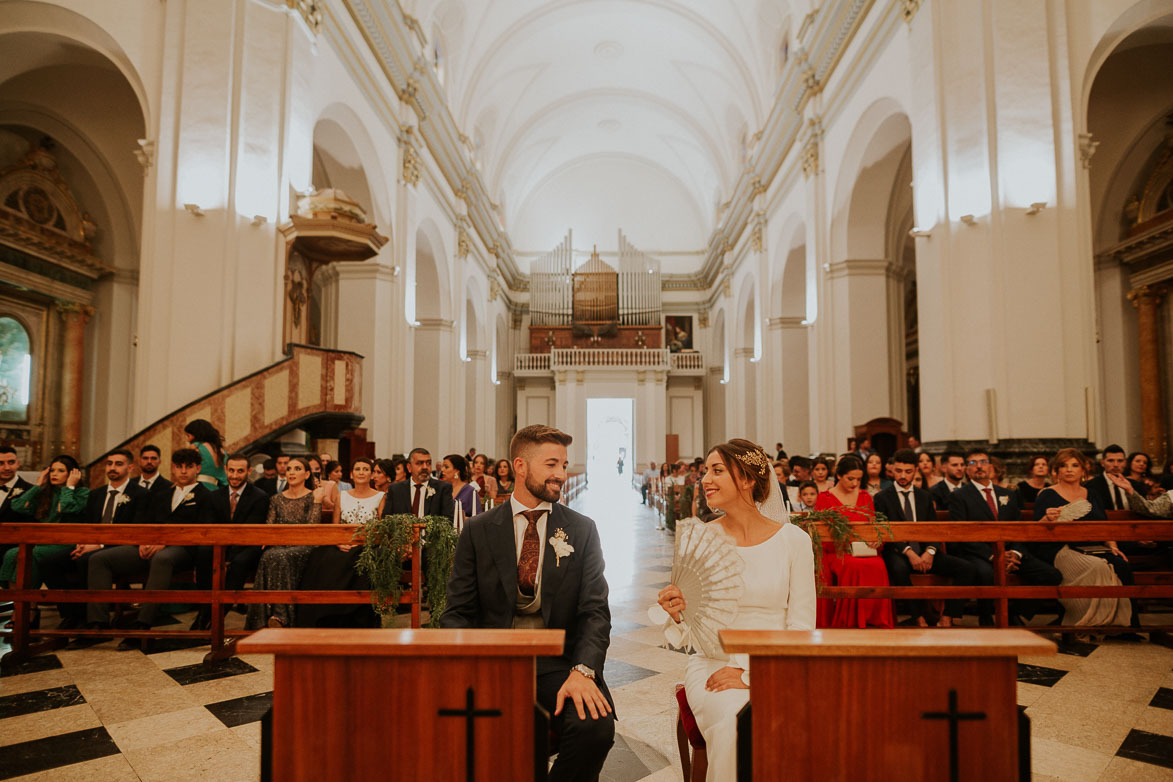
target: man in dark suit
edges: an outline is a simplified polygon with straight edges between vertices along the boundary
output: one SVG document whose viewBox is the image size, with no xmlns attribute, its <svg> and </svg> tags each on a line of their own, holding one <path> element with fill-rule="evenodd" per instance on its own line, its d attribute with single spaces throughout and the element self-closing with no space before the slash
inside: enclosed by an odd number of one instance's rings
<svg viewBox="0 0 1173 782">
<path fill-rule="evenodd" d="M 147 490 L 128 477 L 135 458 L 129 450 L 119 449 L 107 455 L 105 467 L 108 484 L 90 491 L 84 513 L 84 522 L 90 524 L 124 524 L 135 523 L 138 517 L 139 505 L 148 495 Z M 39 565 L 45 584 L 51 589 L 69 588 L 75 582 L 86 584 L 89 558 L 103 547 L 96 544 L 77 544 L 73 550 L 65 550 L 42 559 Z M 81 626 L 85 622 L 86 610 L 84 604 L 58 604 L 62 621 L 58 629 L 69 629 Z"/>
<path fill-rule="evenodd" d="M 937 510 L 948 511 L 951 494 L 963 485 L 965 473 L 965 460 L 962 454 L 954 451 L 944 453 L 941 461 L 944 471 L 944 479 L 931 487 L 930 492 Z"/>
<path fill-rule="evenodd" d="M 1125 466 L 1125 450 L 1115 443 L 1104 448 L 1101 459 L 1102 473 L 1091 479 L 1085 484 L 1089 500 L 1099 502 L 1100 506 L 1106 510 L 1130 510 L 1128 499 L 1124 491 L 1107 479 L 1106 474 L 1123 475 Z M 1135 490 L 1145 494 L 1148 490 L 1141 482 L 1129 481 Z"/>
<path fill-rule="evenodd" d="M 117 578 L 145 579 L 145 589 L 169 589 L 173 573 L 192 567 L 195 562 L 195 546 L 143 544 L 106 547 L 90 556 L 88 572 L 88 589 L 111 589 Z M 199 452 L 191 447 L 174 451 L 171 460 L 172 490 L 148 495 L 146 512 L 138 514 L 139 519 L 148 523 L 186 525 L 214 523 L 210 491 L 198 478 L 202 461 Z M 109 622 L 108 604 L 90 603 L 87 614 L 90 626 L 105 627 Z M 158 611 L 158 603 L 143 603 L 136 624 L 138 629 L 149 629 Z M 121 643 L 120 649 L 145 648 L 146 644 L 127 638 Z"/>
<path fill-rule="evenodd" d="M 290 459 L 290 455 L 278 454 L 275 459 L 276 476 L 269 478 L 262 478 L 256 481 L 254 485 L 262 490 L 271 497 L 285 490 L 288 485 L 285 479 L 285 473 Z"/>
<path fill-rule="evenodd" d="M 213 523 L 249 524 L 265 524 L 271 497 L 264 491 L 248 481 L 249 459 L 244 454 L 232 454 L 224 461 L 228 486 L 211 491 L 210 499 Z M 248 574 L 256 570 L 262 551 L 262 546 L 229 546 L 225 552 L 225 567 L 224 589 L 243 590 Z M 212 581 L 213 551 L 211 546 L 199 546 L 196 553 L 197 588 L 210 590 Z M 205 605 L 200 610 L 190 629 L 205 630 L 210 626 L 210 607 Z"/>
<path fill-rule="evenodd" d="M 149 523 L 149 519 L 145 518 L 152 502 L 156 501 L 159 494 L 170 495 L 173 483 L 159 474 L 161 455 L 160 449 L 151 443 L 141 447 L 138 462 L 139 476 L 133 480 L 142 488 L 147 490 L 148 498 L 144 501 L 137 503 L 136 513 L 138 517 L 136 523 Z"/>
<path fill-rule="evenodd" d="M 432 458 L 427 449 L 416 447 L 408 455 L 408 480 L 393 483 L 389 488 L 389 499 L 386 512 L 390 514 L 411 514 L 419 517 L 434 516 L 453 517 L 454 507 L 451 483 L 430 478 L 432 467 Z"/>
<path fill-rule="evenodd" d="M 989 456 L 983 449 L 972 449 L 965 457 L 969 482 L 952 493 L 949 500 L 949 519 L 956 521 L 1021 521 L 1021 514 L 1016 492 L 994 484 Z M 1041 586 L 1058 586 L 1063 576 L 1057 569 L 1031 554 L 1023 543 L 1007 542 L 1004 562 L 993 563 L 994 549 L 991 543 L 965 542 L 949 544 L 950 553 L 966 560 L 974 565 L 979 585 L 990 586 L 994 584 L 994 567 L 1004 567 L 1007 573 L 1017 573 L 1025 584 Z M 1032 618 L 1039 608 L 1039 600 L 1016 600 L 1011 602 L 1011 613 Z M 986 627 L 993 624 L 993 600 L 981 600 L 979 604 L 979 622 Z M 1019 623 L 1017 616 L 1011 616 L 1012 621 Z"/>
<path fill-rule="evenodd" d="M 955 586 L 971 586 L 977 582 L 974 567 L 963 559 L 947 554 L 943 544 L 911 541 L 906 543 L 885 543 L 882 553 L 891 585 L 910 586 L 912 572 L 925 573 L 951 577 Z M 913 483 L 918 455 L 908 448 L 896 451 L 889 463 L 892 467 L 894 484 L 879 492 L 874 499 L 875 511 L 883 514 L 891 521 L 923 521 L 934 522 L 936 518 L 934 503 L 928 491 L 915 487 Z M 934 620 L 938 626 L 947 627 L 962 616 L 965 600 L 947 600 L 945 615 Z M 919 626 L 928 626 L 929 602 L 921 600 L 909 602 L 908 612 Z"/>
<path fill-rule="evenodd" d="M 34 485 L 19 476 L 20 463 L 16 450 L 12 445 L 0 445 L 0 523 L 12 523 L 18 521 L 17 516 L 11 509 L 11 501 L 28 490 Z M 8 549 L 16 546 L 16 544 L 0 544 L 0 556 Z"/>
<path fill-rule="evenodd" d="M 565 630 L 565 646 L 561 656 L 537 658 L 537 702 L 548 712 L 559 737 L 559 755 L 549 775 L 550 780 L 589 780 L 597 778 L 614 740 L 614 711 L 611 696 L 602 677 L 611 625 L 600 539 L 594 521 L 557 503 L 566 476 L 567 448 L 573 438 L 555 428 L 538 425 L 524 427 L 514 436 L 509 450 L 517 481 L 510 502 L 467 520 L 459 539 L 448 587 L 448 605 L 439 623 L 445 628 L 547 628 Z"/>
</svg>

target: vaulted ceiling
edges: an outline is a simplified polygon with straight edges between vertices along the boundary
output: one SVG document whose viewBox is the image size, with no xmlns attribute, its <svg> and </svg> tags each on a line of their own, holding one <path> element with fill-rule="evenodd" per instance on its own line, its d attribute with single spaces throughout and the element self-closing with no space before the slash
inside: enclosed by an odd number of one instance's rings
<svg viewBox="0 0 1173 782">
<path fill-rule="evenodd" d="M 542 215 L 566 213 L 565 225 L 573 225 L 575 192 L 597 192 L 599 171 L 637 171 L 641 182 L 656 183 L 642 197 L 679 204 L 680 219 L 702 243 L 713 227 L 717 204 L 728 197 L 741 167 L 744 145 L 762 125 L 770 106 L 788 32 L 796 25 L 786 0 L 418 0 L 403 4 L 422 24 L 434 47 L 451 110 L 460 128 L 471 138 L 488 191 L 503 204 L 507 229 L 536 200 L 566 200 L 566 204 L 542 202 Z M 803 12 L 808 0 L 795 0 Z"/>
</svg>

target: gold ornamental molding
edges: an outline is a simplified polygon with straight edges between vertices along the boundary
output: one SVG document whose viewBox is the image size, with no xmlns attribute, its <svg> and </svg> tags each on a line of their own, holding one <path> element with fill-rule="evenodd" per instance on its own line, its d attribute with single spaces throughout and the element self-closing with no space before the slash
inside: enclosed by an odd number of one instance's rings
<svg viewBox="0 0 1173 782">
<path fill-rule="evenodd" d="M 905 22 L 910 26 L 914 18 L 922 5 L 922 0 L 901 0 L 902 14 Z"/>
<path fill-rule="evenodd" d="M 311 0 L 286 0 L 286 7 L 293 10 L 297 11 L 311 31 L 316 35 L 320 30 L 322 23 L 322 17 L 321 3 Z"/>
</svg>

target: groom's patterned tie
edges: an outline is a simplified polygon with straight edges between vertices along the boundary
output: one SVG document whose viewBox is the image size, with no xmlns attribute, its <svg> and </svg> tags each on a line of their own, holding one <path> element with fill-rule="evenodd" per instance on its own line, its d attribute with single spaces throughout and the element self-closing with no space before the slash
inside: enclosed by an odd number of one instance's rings
<svg viewBox="0 0 1173 782">
<path fill-rule="evenodd" d="M 518 562 L 518 586 L 521 593 L 528 597 L 534 597 L 540 550 L 540 543 L 536 525 L 537 521 L 547 512 L 543 509 L 520 512 L 529 521 L 523 537 L 520 555 Z"/>
</svg>

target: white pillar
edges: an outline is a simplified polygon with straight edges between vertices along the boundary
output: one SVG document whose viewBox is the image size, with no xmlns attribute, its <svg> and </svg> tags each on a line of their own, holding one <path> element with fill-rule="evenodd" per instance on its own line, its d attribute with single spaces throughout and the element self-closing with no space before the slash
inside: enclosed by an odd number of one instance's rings
<svg viewBox="0 0 1173 782">
<path fill-rule="evenodd" d="M 807 367 L 808 359 L 810 327 L 800 317 L 781 317 L 770 319 L 768 337 L 776 358 L 771 357 L 777 365 L 776 396 L 771 399 L 770 408 L 775 410 L 780 423 L 777 438 L 781 440 L 789 453 L 795 455 L 805 455 L 811 452 L 809 415 L 810 401 L 810 391 Z"/>
</svg>

